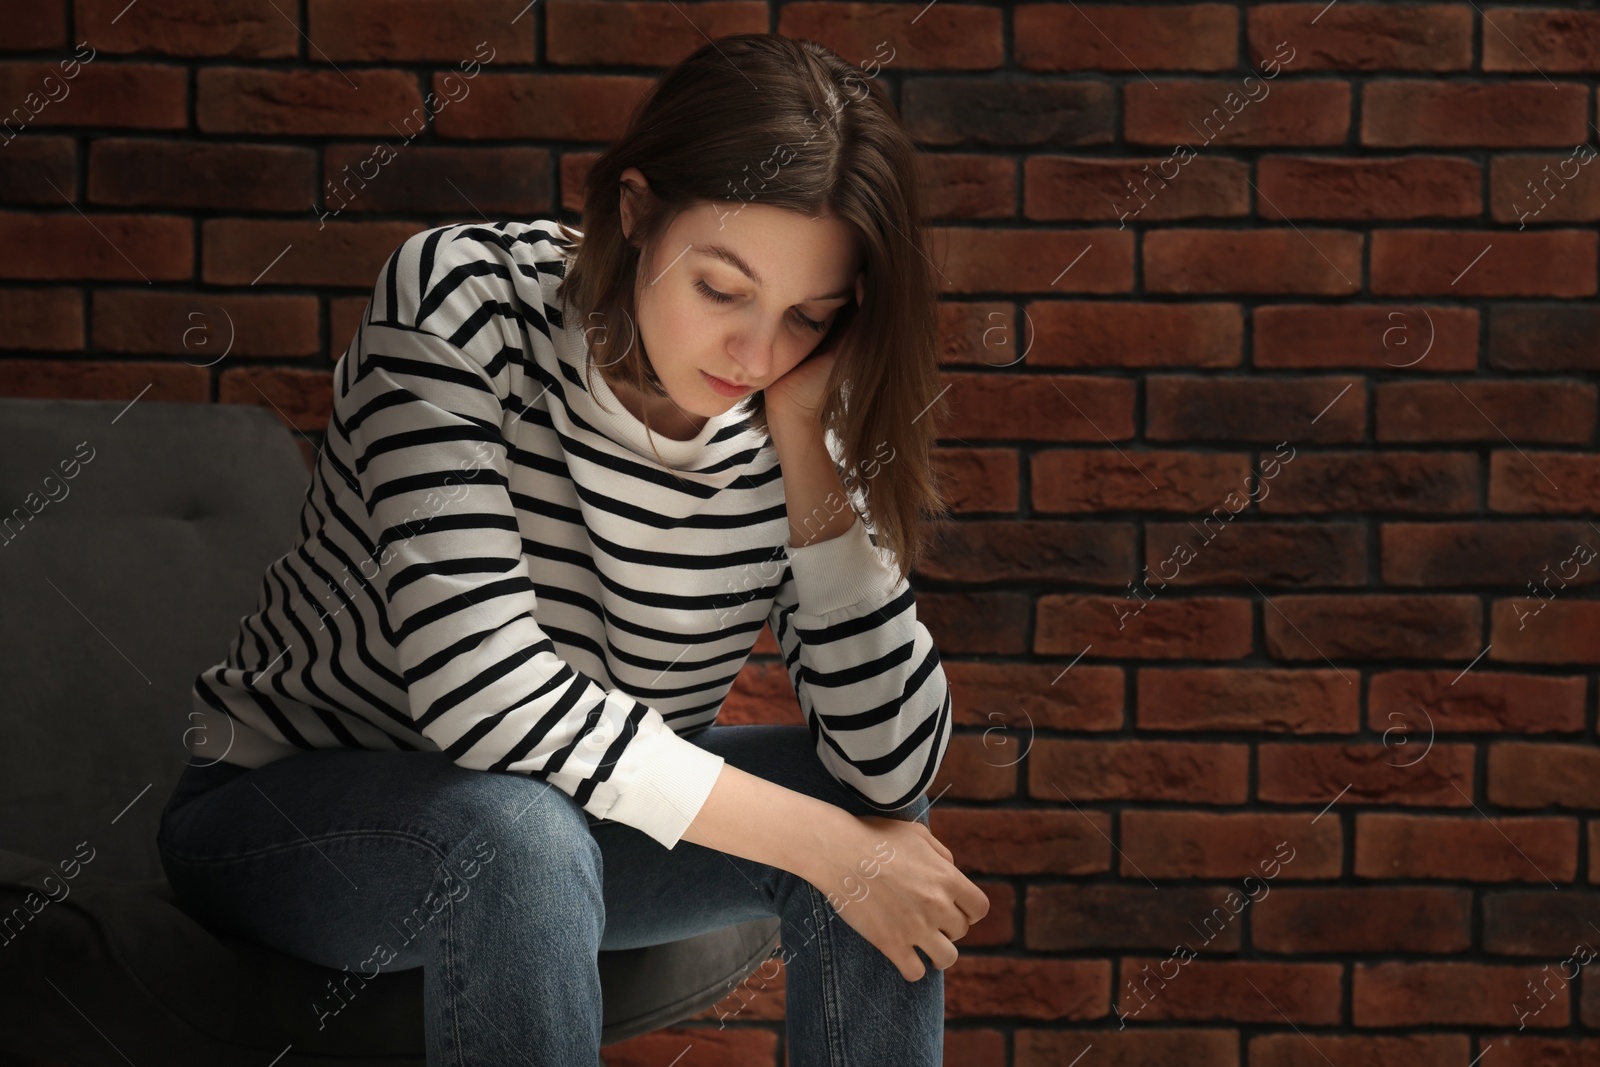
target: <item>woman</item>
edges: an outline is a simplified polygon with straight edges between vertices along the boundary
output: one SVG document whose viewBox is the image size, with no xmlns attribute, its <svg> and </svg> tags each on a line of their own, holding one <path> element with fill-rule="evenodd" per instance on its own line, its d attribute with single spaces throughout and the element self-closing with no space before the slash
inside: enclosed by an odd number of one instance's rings
<svg viewBox="0 0 1600 1067">
<path fill-rule="evenodd" d="M 173 891 L 196 917 L 350 975 L 311 1009 L 325 1028 L 378 970 L 423 966 L 428 1064 L 595 1064 L 602 1034 L 597 951 L 654 944 L 769 915 L 781 917 L 791 1061 L 800 1064 L 938 1064 L 943 1040 L 943 970 L 989 902 L 929 831 L 927 788 L 950 741 L 950 690 L 906 579 L 921 544 L 920 517 L 939 505 L 928 464 L 937 394 L 933 288 L 922 247 L 914 151 L 881 91 L 827 49 L 756 33 L 719 39 L 670 69 L 589 174 L 582 232 L 548 221 L 440 226 L 409 237 L 385 264 L 354 342 L 335 367 L 333 414 L 302 511 L 299 542 L 270 568 L 225 660 L 196 678 L 190 764 L 163 813 L 159 845 Z M 712 725 L 763 625 L 776 635 L 806 726 Z"/>
</svg>

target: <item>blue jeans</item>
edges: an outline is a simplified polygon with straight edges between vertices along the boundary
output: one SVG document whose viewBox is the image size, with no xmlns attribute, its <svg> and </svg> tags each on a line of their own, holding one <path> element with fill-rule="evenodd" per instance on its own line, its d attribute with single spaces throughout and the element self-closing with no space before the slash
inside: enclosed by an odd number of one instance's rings
<svg viewBox="0 0 1600 1067">
<path fill-rule="evenodd" d="M 496 1067 L 524 1063 L 569 1067 L 600 1062 L 602 1003 L 597 952 L 663 943 L 762 917 L 780 917 L 790 1063 L 798 1067 L 936 1067 L 943 1062 L 944 976 L 918 948 L 926 973 L 914 983 L 833 910 L 822 891 L 789 872 L 682 840 L 671 851 L 633 827 L 589 816 L 569 795 L 535 776 L 460 768 L 441 753 L 328 749 L 304 752 L 252 769 L 221 763 L 188 765 L 162 814 L 157 844 L 168 879 L 183 909 L 200 921 L 320 965 L 363 974 L 423 967 L 426 1061 L 432 1067 Z M 744 771 L 861 815 L 878 815 L 844 790 L 823 768 L 803 725 L 712 725 L 690 739 Z M 890 817 L 928 822 L 926 793 Z"/>
</svg>

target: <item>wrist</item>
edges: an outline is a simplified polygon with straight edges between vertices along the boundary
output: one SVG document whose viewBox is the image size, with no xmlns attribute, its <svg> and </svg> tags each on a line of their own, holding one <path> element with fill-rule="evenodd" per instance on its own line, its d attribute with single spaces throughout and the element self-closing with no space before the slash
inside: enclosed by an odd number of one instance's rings
<svg viewBox="0 0 1600 1067">
<path fill-rule="evenodd" d="M 839 856 L 860 848 L 864 830 L 862 822 L 843 808 L 817 799 L 814 817 L 808 820 L 795 839 L 799 849 L 795 862 L 789 869 L 813 885 L 823 889 L 840 874 Z"/>
<path fill-rule="evenodd" d="M 794 440 L 813 435 L 819 440 L 823 439 L 823 430 L 819 421 L 814 417 L 783 404 L 774 404 L 769 401 L 766 410 L 766 416 L 769 430 L 775 443 L 780 440 Z"/>
</svg>

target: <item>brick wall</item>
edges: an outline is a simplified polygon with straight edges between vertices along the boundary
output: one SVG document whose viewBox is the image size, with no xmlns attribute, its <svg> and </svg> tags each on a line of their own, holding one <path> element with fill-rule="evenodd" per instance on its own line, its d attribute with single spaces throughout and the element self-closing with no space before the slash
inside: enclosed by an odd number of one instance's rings
<svg viewBox="0 0 1600 1067">
<path fill-rule="evenodd" d="M 329 380 L 384 257 L 410 232 L 451 221 L 554 214 L 576 223 L 581 174 L 658 70 L 713 36 L 756 29 L 817 38 L 861 64 L 894 49 L 880 74 L 925 153 L 945 295 L 940 310 L 953 421 L 939 457 L 959 523 L 916 585 L 954 687 L 959 728 L 934 791 L 933 828 L 994 903 L 947 975 L 949 1064 L 1084 1064 L 1569 1066 L 1600 1061 L 1600 983 L 1580 969 L 1600 942 L 1600 756 L 1593 745 L 1600 630 L 1595 370 L 1600 370 L 1594 124 L 1600 17 L 1593 5 L 1371 4 L 914 4 L 245 0 L 232 4 L 0 3 L 0 105 L 27 125 L 0 153 L 0 394 L 270 404 L 313 446 L 329 415 Z M 611 1063 L 666 1064 L 692 1041 L 694 1063 L 774 1063 L 782 1056 L 780 982 L 676 1029 L 607 1050 Z M 766 656 L 742 677 L 727 721 L 799 721 L 778 664 Z M 475 59 L 482 65 L 424 130 L 399 123 Z M 334 194 L 381 142 L 402 148 L 352 197 Z"/>
</svg>

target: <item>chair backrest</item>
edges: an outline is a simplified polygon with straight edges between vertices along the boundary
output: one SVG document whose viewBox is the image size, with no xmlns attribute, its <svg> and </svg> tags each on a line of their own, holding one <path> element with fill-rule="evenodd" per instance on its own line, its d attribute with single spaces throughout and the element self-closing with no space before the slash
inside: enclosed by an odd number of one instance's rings
<svg viewBox="0 0 1600 1067">
<path fill-rule="evenodd" d="M 243 617 L 253 610 L 265 567 L 293 547 L 309 476 L 292 434 L 268 409 L 239 405 L 0 398 L 0 848 L 54 863 L 91 854 L 94 874 L 139 881 L 163 877 L 153 840 L 160 810 L 187 761 L 191 682 L 200 670 L 223 659 Z"/>
</svg>

